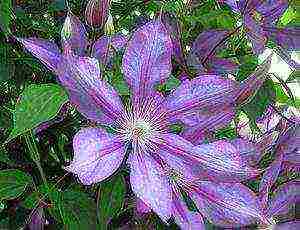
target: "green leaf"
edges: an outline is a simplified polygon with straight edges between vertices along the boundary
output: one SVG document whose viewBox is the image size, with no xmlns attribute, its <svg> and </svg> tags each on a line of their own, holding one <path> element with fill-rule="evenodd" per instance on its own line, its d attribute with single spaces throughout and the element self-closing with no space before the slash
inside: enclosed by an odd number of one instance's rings
<svg viewBox="0 0 300 230">
<path fill-rule="evenodd" d="M 20 100 L 16 106 L 14 113 L 14 127 L 9 137 L 7 142 L 19 135 L 26 132 L 51 119 L 55 117 L 59 111 L 61 107 L 68 99 L 67 95 L 63 88 L 58 85 L 54 84 L 44 84 L 42 85 L 31 85 L 25 89 L 21 96 Z"/>
<path fill-rule="evenodd" d="M 258 117 L 262 116 L 268 105 L 274 100 L 275 94 L 274 84 L 272 80 L 267 80 L 257 92 L 256 94 L 251 101 L 243 106 L 243 109 L 249 118 L 253 121 L 255 121 Z"/>
<path fill-rule="evenodd" d="M 12 1 L 10 0 L 0 0 L 0 27 L 6 35 L 10 33 L 10 29 L 9 27 L 11 22 L 12 16 Z"/>
<path fill-rule="evenodd" d="M 19 170 L 14 170 L 10 169 L 8 170 L 4 170 L 0 171 L 0 201 L 3 200 L 7 200 L 16 198 L 20 196 L 25 190 L 27 186 L 31 183 L 32 183 L 32 179 L 30 176 L 23 172 Z"/>
<path fill-rule="evenodd" d="M 125 182 L 122 176 L 120 175 L 113 178 L 109 181 L 101 184 L 100 187 L 99 192 L 99 196 L 98 207 L 97 207 L 99 214 L 98 218 L 100 223 L 101 229 L 105 229 L 105 227 L 107 224 L 110 218 L 111 218 L 118 213 L 122 209 L 123 205 L 124 198 L 126 193 Z"/>
<path fill-rule="evenodd" d="M 297 12 L 295 8 L 290 6 L 289 6 L 287 10 L 284 13 L 279 20 L 279 26 L 286 26 L 290 22 L 297 17 Z"/>
<path fill-rule="evenodd" d="M 5 163 L 9 165 L 12 164 L 11 160 L 9 158 L 8 154 L 5 149 L 0 146 L 0 162 L 1 162 Z"/>
<path fill-rule="evenodd" d="M 276 96 L 276 101 L 282 103 L 288 103 L 286 102 L 290 99 L 284 90 L 279 83 L 274 83 L 274 87 Z"/>
<path fill-rule="evenodd" d="M 0 44 L 0 55 L 1 59 L 0 64 L 0 83 L 8 80 L 9 79 L 10 79 L 13 74 L 14 70 L 14 63 L 10 61 L 9 60 L 9 47 L 4 43 L 5 44 Z"/>
<path fill-rule="evenodd" d="M 84 192 L 68 190 L 61 194 L 61 198 L 58 205 L 62 220 L 66 228 L 67 229 L 78 230 L 95 229 L 96 223 L 96 205 L 94 201 Z"/>
</svg>

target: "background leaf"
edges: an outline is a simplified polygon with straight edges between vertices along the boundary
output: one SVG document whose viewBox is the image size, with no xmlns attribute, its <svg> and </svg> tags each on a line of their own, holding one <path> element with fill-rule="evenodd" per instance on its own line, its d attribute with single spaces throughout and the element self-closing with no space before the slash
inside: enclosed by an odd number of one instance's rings
<svg viewBox="0 0 300 230">
<path fill-rule="evenodd" d="M 25 173 L 19 170 L 3 170 L 1 171 L 0 172 L 0 200 L 6 200 L 13 199 L 18 197 L 24 192 L 26 188 L 32 181 L 31 177 L 29 176 Z"/>
<path fill-rule="evenodd" d="M 99 228 L 101 229 L 105 229 L 105 227 L 110 219 L 120 211 L 123 205 L 123 201 L 126 193 L 125 182 L 122 176 L 120 175 L 111 179 L 111 180 L 101 184 L 99 190 L 99 194 L 98 207 L 97 205 L 98 212 Z"/>
<path fill-rule="evenodd" d="M 63 88 L 58 85 L 52 84 L 44 84 L 42 85 L 31 85 L 25 89 L 21 96 L 20 100 L 16 106 L 14 113 L 14 127 L 9 137 L 9 140 L 27 131 L 36 127 L 42 123 L 51 119 L 55 117 L 61 107 L 68 99 L 67 95 Z"/>
<path fill-rule="evenodd" d="M 61 214 L 62 220 L 66 227 L 66 229 L 74 230 L 78 230 L 95 229 L 96 223 L 96 207 L 95 203 L 87 194 L 82 192 L 69 190 L 70 191 L 65 191 L 61 194 L 61 198 L 59 204 L 59 210 Z"/>
<path fill-rule="evenodd" d="M 12 1 L 10 0 L 0 0 L 0 27 L 3 31 L 3 32 L 7 34 L 10 33 L 10 29 L 9 27 L 11 22 L 12 16 Z"/>
</svg>

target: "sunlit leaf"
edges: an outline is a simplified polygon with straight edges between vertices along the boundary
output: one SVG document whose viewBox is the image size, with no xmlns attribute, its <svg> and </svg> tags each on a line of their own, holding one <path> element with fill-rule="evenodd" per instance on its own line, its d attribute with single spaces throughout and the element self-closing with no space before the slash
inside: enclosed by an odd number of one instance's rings
<svg viewBox="0 0 300 230">
<path fill-rule="evenodd" d="M 55 117 L 61 107 L 68 99 L 67 95 L 63 88 L 58 85 L 52 84 L 45 84 L 41 85 L 31 85 L 24 90 L 19 101 L 16 106 L 14 113 L 14 127 L 9 137 L 8 141 L 25 132 L 36 127 L 42 123 L 47 121 Z"/>
</svg>

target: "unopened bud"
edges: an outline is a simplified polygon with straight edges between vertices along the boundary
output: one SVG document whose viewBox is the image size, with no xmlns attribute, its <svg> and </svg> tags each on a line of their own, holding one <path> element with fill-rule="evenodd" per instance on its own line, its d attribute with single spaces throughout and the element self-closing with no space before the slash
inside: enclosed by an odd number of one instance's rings
<svg viewBox="0 0 300 230">
<path fill-rule="evenodd" d="M 95 28 L 99 28 L 104 26 L 107 20 L 108 16 L 109 8 L 110 4 L 110 0 L 89 0 L 86 7 L 85 16 L 87 24 Z"/>
<path fill-rule="evenodd" d="M 104 28 L 104 31 L 106 35 L 110 35 L 114 34 L 114 29 L 113 18 L 109 13 L 109 15 Z"/>
</svg>

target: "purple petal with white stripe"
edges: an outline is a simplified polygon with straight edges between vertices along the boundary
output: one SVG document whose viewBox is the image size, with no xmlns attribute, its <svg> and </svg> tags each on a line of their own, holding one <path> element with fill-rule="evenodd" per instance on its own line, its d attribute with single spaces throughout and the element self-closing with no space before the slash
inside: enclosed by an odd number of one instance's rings
<svg viewBox="0 0 300 230">
<path fill-rule="evenodd" d="M 141 215 L 151 212 L 151 208 L 143 202 L 140 198 L 136 198 L 136 210 L 139 215 Z"/>
<path fill-rule="evenodd" d="M 160 218 L 166 222 L 171 216 L 172 212 L 172 203 L 171 190 L 168 183 L 167 179 L 160 165 L 151 157 L 145 154 L 141 155 L 143 154 L 136 152 L 130 155 L 130 166 L 131 170 L 130 175 L 130 181 L 133 191 L 136 195 L 139 198 L 156 213 L 160 216 Z"/>
<path fill-rule="evenodd" d="M 268 194 L 271 188 L 275 183 L 279 175 L 282 168 L 283 153 L 278 153 L 278 154 L 275 159 L 264 173 L 260 182 L 259 187 L 259 196 L 263 206 L 266 207 L 268 199 Z"/>
<path fill-rule="evenodd" d="M 252 47 L 255 54 L 259 54 L 262 53 L 265 47 L 267 40 L 267 38 L 265 32 L 263 28 L 251 15 L 247 14 L 244 17 L 244 25 L 246 28 L 247 33 L 246 33 L 248 38 L 252 44 Z"/>
<path fill-rule="evenodd" d="M 61 83 L 68 91 L 71 102 L 76 105 L 78 110 L 89 119 L 101 122 L 108 122 L 119 118 L 124 113 L 124 109 L 121 100 L 114 88 L 104 81 L 100 80 L 100 70 L 98 61 L 93 58 L 72 56 L 68 56 L 64 61 L 60 67 L 59 79 Z"/>
<path fill-rule="evenodd" d="M 24 47 L 33 55 L 37 58 L 52 71 L 55 73 L 57 73 L 58 66 L 61 60 L 61 53 L 58 47 L 55 43 L 43 39 L 33 38 L 27 38 L 25 39 L 17 38 L 18 41 L 21 42 Z"/>
<path fill-rule="evenodd" d="M 198 35 L 192 46 L 190 53 L 195 55 L 199 58 L 200 64 L 207 61 L 214 53 L 217 46 L 219 46 L 229 33 L 229 31 L 223 30 L 207 30 L 209 31 L 205 31 Z"/>
<path fill-rule="evenodd" d="M 251 224 L 256 222 L 264 218 L 258 200 L 254 193 L 247 187 L 242 184 L 238 183 L 234 184 L 230 183 L 216 183 L 208 181 L 202 181 L 197 184 L 197 190 L 189 193 L 196 204 L 198 208 L 204 216 L 210 220 L 214 224 L 223 227 L 238 227 Z"/>
<path fill-rule="evenodd" d="M 274 39 L 277 43 L 285 49 L 291 51 L 300 49 L 300 29 L 297 27 L 276 28 L 274 28 L 276 27 L 264 27 L 264 30 L 269 34 L 267 35 Z"/>
<path fill-rule="evenodd" d="M 181 158 L 186 162 L 191 165 L 191 170 L 194 175 L 202 179 L 206 179 L 224 182 L 237 182 L 257 176 L 259 173 L 256 169 L 249 167 L 243 160 L 238 150 L 231 143 L 224 141 L 218 141 L 208 144 L 202 144 L 198 146 L 195 146 L 191 143 L 177 135 L 171 134 L 161 134 L 159 143 L 161 150 L 168 152 L 171 154 Z"/>
<path fill-rule="evenodd" d="M 126 36 L 122 34 L 116 34 L 112 36 L 111 42 L 112 46 L 117 50 L 115 51 L 120 51 L 124 49 L 127 44 L 128 40 L 127 36 Z"/>
<path fill-rule="evenodd" d="M 258 5 L 256 8 L 257 11 L 262 14 L 263 18 L 263 23 L 266 24 L 271 24 L 275 25 L 277 20 L 279 19 L 288 7 L 288 1 L 286 0 L 269 0 L 267 1 L 262 1 L 262 4 Z"/>
<path fill-rule="evenodd" d="M 154 89 L 154 85 L 163 81 L 166 80 L 171 72 L 171 65 L 172 43 L 169 35 L 163 24 L 159 21 L 151 21 L 138 29 L 133 35 L 128 43 L 123 59 L 122 68 L 129 86 L 133 89 L 134 98 L 139 99 L 151 94 Z"/>
<path fill-rule="evenodd" d="M 171 95 L 169 95 L 165 103 L 166 109 L 169 110 L 170 117 L 173 119 L 176 117 L 182 118 L 189 115 L 190 111 L 209 108 L 216 108 L 216 107 L 234 103 L 236 96 L 238 92 L 238 84 L 233 80 L 224 78 L 220 76 L 214 75 L 203 75 L 189 81 L 187 80 L 182 83 Z"/>
<path fill-rule="evenodd" d="M 111 45 L 112 38 L 108 36 L 105 35 L 101 37 L 93 44 L 92 51 L 92 52 L 91 56 L 94 57 L 99 60 L 99 61 L 102 65 L 107 66 L 112 59 L 115 52 L 114 51 L 111 46 L 112 44 Z"/>
<path fill-rule="evenodd" d="M 125 148 L 122 142 L 115 137 L 109 134 L 105 130 L 98 128 L 84 128 L 78 132 L 75 136 L 73 140 L 74 157 L 70 165 L 64 168 L 68 171 L 73 173 L 77 175 L 81 182 L 86 185 L 90 185 L 101 181 L 107 178 L 113 174 L 120 166 L 122 162 L 125 155 Z"/>
</svg>

